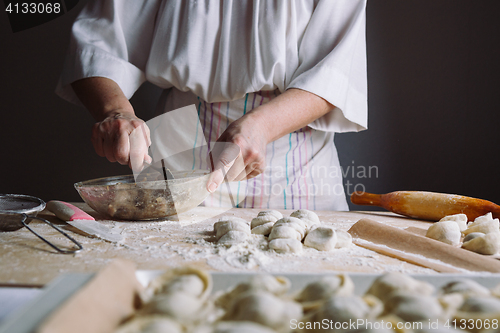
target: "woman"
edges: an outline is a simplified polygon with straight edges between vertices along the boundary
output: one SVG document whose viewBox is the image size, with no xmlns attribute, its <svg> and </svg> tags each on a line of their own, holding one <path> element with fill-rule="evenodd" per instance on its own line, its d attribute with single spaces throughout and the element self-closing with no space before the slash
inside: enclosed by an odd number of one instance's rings
<svg viewBox="0 0 500 333">
<path fill-rule="evenodd" d="M 112 162 L 130 163 L 130 133 L 143 123 L 135 114 L 128 100 L 146 79 L 164 89 L 159 108 L 163 113 L 194 103 L 208 143 L 214 140 L 236 144 L 247 175 L 240 176 L 238 186 L 246 190 L 246 198 L 237 200 L 239 207 L 328 210 L 347 210 L 338 158 L 333 140 L 334 132 L 365 130 L 367 123 L 366 51 L 365 40 L 365 0 L 231 0 L 227 1 L 199 0 L 185 1 L 163 0 L 90 0 L 74 24 L 69 52 L 57 91 L 60 96 L 76 103 L 82 102 L 98 122 L 93 129 L 92 140 L 97 153 Z M 214 173 L 206 188 L 213 193 L 223 181 L 222 173 Z M 222 166 L 228 171 L 231 160 L 216 161 L 216 168 Z M 213 198 L 205 202 L 209 205 L 224 205 Z M 145 160 L 149 160 L 146 151 L 142 151 Z"/>
</svg>

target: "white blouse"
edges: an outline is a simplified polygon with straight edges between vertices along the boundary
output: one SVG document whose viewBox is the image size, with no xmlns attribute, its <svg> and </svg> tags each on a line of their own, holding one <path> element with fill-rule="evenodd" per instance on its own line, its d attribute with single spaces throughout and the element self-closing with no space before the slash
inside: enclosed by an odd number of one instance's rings
<svg viewBox="0 0 500 333">
<path fill-rule="evenodd" d="M 309 125 L 313 129 L 330 132 L 360 131 L 367 128 L 367 90 L 365 24 L 365 0 L 156 0 L 90 0 L 74 24 L 68 56 L 56 91 L 62 98 L 80 104 L 70 85 L 75 80 L 91 76 L 108 77 L 117 83 L 129 99 L 146 79 L 164 89 L 173 87 L 185 92 L 189 91 L 209 103 L 226 102 L 244 98 L 247 93 L 278 90 L 282 92 L 290 88 L 297 88 L 314 93 L 336 106 L 334 110 Z"/>
</svg>

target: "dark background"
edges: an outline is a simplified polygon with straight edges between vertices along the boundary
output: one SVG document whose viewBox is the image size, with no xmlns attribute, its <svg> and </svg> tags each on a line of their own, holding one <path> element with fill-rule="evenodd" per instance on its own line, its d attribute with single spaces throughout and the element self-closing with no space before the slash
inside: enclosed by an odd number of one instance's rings
<svg viewBox="0 0 500 333">
<path fill-rule="evenodd" d="M 499 178 L 500 160 L 498 127 L 500 123 L 500 0 L 369 0 L 367 11 L 368 78 L 369 82 L 369 130 L 358 133 L 337 134 L 336 140 L 342 165 L 346 174 L 346 190 L 350 193 L 354 188 L 379 193 L 401 190 L 422 190 L 467 195 L 500 203 Z M 67 14 L 40 26 L 16 33 L 12 33 L 6 13 L 0 13 L 0 96 L 1 120 L 0 142 L 1 174 L 0 193 L 16 193 L 37 196 L 47 201 L 53 199 L 81 201 L 72 185 L 77 181 L 129 173 L 128 167 L 110 163 L 95 154 L 90 141 L 90 132 L 93 121 L 86 111 L 59 98 L 54 91 L 62 66 L 72 21 L 86 1 L 81 2 Z M 132 99 L 139 117 L 150 119 L 160 90 L 146 83 Z"/>
</svg>

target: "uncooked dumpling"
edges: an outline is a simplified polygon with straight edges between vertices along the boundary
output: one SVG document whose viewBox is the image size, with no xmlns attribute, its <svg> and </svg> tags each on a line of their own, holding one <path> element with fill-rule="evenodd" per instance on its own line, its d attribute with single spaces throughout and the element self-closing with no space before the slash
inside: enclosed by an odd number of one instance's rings
<svg viewBox="0 0 500 333">
<path fill-rule="evenodd" d="M 474 222 L 469 223 L 468 228 L 462 232 L 466 235 L 475 232 L 481 232 L 486 234 L 492 232 L 499 232 L 499 219 L 493 219 L 491 213 L 476 218 Z"/>
<path fill-rule="evenodd" d="M 226 321 L 217 323 L 213 329 L 209 331 L 205 331 L 208 333 L 276 333 L 276 331 L 270 328 L 253 322 L 241 321 Z M 195 331 L 195 333 L 205 333 L 205 332 L 201 332 Z"/>
<path fill-rule="evenodd" d="M 288 238 L 277 238 L 279 239 L 274 239 L 269 242 L 269 248 L 279 253 L 301 253 L 303 250 L 303 246 L 301 242 L 296 239 Z"/>
<path fill-rule="evenodd" d="M 478 296 L 472 296 L 467 298 L 458 310 L 465 312 L 482 313 L 496 313 L 500 314 L 500 300 L 496 298 L 492 297 Z"/>
<path fill-rule="evenodd" d="M 270 293 L 262 292 L 254 292 L 246 293 L 233 301 L 232 305 L 223 318 L 223 320 L 240 321 L 251 321 L 269 327 L 278 331 L 288 331 L 290 326 L 290 321 L 294 319 L 298 321 L 303 317 L 302 308 L 297 302 L 283 300 Z"/>
<path fill-rule="evenodd" d="M 220 218 L 218 222 L 214 223 L 214 233 L 217 233 L 218 228 L 222 225 L 226 224 L 228 222 L 238 222 L 249 225 L 249 223 L 245 220 L 241 218 L 230 216 L 224 216 Z"/>
<path fill-rule="evenodd" d="M 351 246 L 352 242 L 352 237 L 348 232 L 341 230 L 336 230 L 337 240 L 335 247 L 336 248 L 348 248 Z"/>
<path fill-rule="evenodd" d="M 218 244 L 229 245 L 233 245 L 238 244 L 244 242 L 248 237 L 248 233 L 237 230 L 230 230 L 222 236 L 218 241 Z"/>
<path fill-rule="evenodd" d="M 430 284 L 426 282 L 417 280 L 407 275 L 396 272 L 392 272 L 381 276 L 374 281 L 367 292 L 367 294 L 370 294 L 380 299 L 385 303 L 386 299 L 394 292 L 404 291 L 425 296 L 431 295 L 436 289 Z"/>
<path fill-rule="evenodd" d="M 198 320 L 204 306 L 204 302 L 198 298 L 186 293 L 180 292 L 172 292 L 167 294 L 159 294 L 154 296 L 139 312 L 141 315 L 148 314 L 161 314 L 183 322 L 188 322 Z"/>
<path fill-rule="evenodd" d="M 354 290 L 354 284 L 348 276 L 344 274 L 342 274 L 335 276 L 327 276 L 320 279 L 307 285 L 295 298 L 296 301 L 300 302 L 305 310 L 318 307 L 320 305 L 326 300 L 333 296 L 349 296 L 353 294 Z"/>
<path fill-rule="evenodd" d="M 437 222 L 433 224 L 429 227 L 425 236 L 445 243 L 451 245 L 456 246 L 460 244 L 461 234 L 460 227 L 456 222 L 452 221 L 445 221 L 441 222 Z"/>
<path fill-rule="evenodd" d="M 307 229 L 310 229 L 312 226 L 320 224 L 320 222 L 319 218 L 316 213 L 312 211 L 304 209 L 300 209 L 295 211 L 290 214 L 290 217 L 294 217 L 299 219 L 305 222 L 307 226 Z"/>
<path fill-rule="evenodd" d="M 330 251 L 334 249 L 337 242 L 337 237 L 336 233 L 334 229 L 330 227 L 317 227 L 308 233 L 304 240 L 304 245 L 310 247 L 314 248 L 320 251 Z"/>
<path fill-rule="evenodd" d="M 481 232 L 472 232 L 474 233 L 469 233 L 468 235 L 464 237 L 463 241 L 464 243 L 469 241 L 475 238 L 485 236 L 485 234 Z"/>
<path fill-rule="evenodd" d="M 306 234 L 307 226 L 303 221 L 297 218 L 291 217 L 285 217 L 277 221 L 273 227 L 273 229 L 280 227 L 289 227 L 295 229 L 300 236 L 298 236 L 300 241 L 301 240 L 305 237 Z M 271 236 L 270 234 L 270 239 L 272 239 Z"/>
<path fill-rule="evenodd" d="M 480 236 L 468 241 L 463 243 L 462 246 L 465 249 L 478 253 L 488 255 L 492 255 L 498 253 L 500 250 L 500 232 L 492 232 L 482 236 Z"/>
<path fill-rule="evenodd" d="M 448 283 L 439 289 L 441 294 L 447 294 L 458 293 L 468 297 L 473 295 L 480 296 L 489 296 L 490 294 L 489 289 L 481 285 L 477 282 L 469 279 L 460 279 Z"/>
<path fill-rule="evenodd" d="M 246 293 L 260 291 L 271 293 L 276 296 L 283 296 L 289 289 L 292 283 L 287 278 L 280 276 L 276 276 L 265 274 L 258 274 L 251 277 L 248 282 L 241 283 L 239 284 L 229 291 L 223 294 L 216 299 L 216 305 L 226 309 L 230 307 L 234 299 L 235 299 Z"/>
<path fill-rule="evenodd" d="M 276 225 L 273 227 L 268 239 L 270 240 L 283 238 L 288 239 L 295 239 L 299 241 L 299 243 L 302 239 L 302 235 L 291 225 L 293 224 L 290 224 L 286 225 L 280 225 L 276 226 Z"/>
<path fill-rule="evenodd" d="M 173 333 L 180 333 L 184 332 L 181 324 L 170 318 L 164 316 L 154 315 L 150 315 L 148 316 L 142 316 L 136 317 L 126 323 L 117 329 L 114 333 L 162 333 L 166 332 Z"/>
<path fill-rule="evenodd" d="M 321 322 L 324 320 L 332 321 L 333 323 L 354 321 L 355 322 L 359 319 L 366 319 L 370 313 L 370 308 L 360 296 L 335 296 L 327 300 L 312 316 L 313 320 L 311 321 L 317 321 Z M 321 332 L 321 329 L 316 331 Z"/>
<path fill-rule="evenodd" d="M 228 232 L 232 230 L 233 231 L 240 231 L 245 233 L 250 236 L 250 228 L 248 224 L 238 221 L 226 221 L 222 223 L 217 227 L 216 235 L 216 239 L 218 240 Z"/>
<path fill-rule="evenodd" d="M 459 225 L 460 231 L 464 231 L 467 227 L 468 218 L 466 214 L 453 214 L 455 215 L 450 215 L 446 216 L 439 221 L 440 222 L 449 221 L 453 221 Z"/>
<path fill-rule="evenodd" d="M 436 297 L 419 295 L 405 291 L 393 293 L 385 300 L 385 312 L 389 314 L 393 314 L 406 321 L 412 322 L 419 321 L 426 321 L 440 318 L 443 313 L 443 309 Z"/>
</svg>

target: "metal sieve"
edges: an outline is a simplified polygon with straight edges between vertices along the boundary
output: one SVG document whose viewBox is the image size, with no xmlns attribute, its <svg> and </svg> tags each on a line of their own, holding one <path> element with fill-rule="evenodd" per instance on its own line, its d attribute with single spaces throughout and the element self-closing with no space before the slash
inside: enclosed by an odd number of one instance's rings
<svg viewBox="0 0 500 333">
<path fill-rule="evenodd" d="M 38 198 L 26 195 L 10 194 L 0 194 L 0 231 L 4 232 L 15 231 L 23 227 L 25 227 L 31 232 L 47 244 L 57 251 L 64 254 L 71 254 L 83 249 L 82 245 L 72 238 L 59 228 L 47 220 L 35 216 L 45 208 L 45 202 Z M 63 249 L 54 244 L 43 237 L 27 225 L 34 219 L 41 221 L 47 224 L 53 228 L 76 245 L 76 249 Z"/>
</svg>

